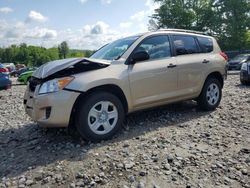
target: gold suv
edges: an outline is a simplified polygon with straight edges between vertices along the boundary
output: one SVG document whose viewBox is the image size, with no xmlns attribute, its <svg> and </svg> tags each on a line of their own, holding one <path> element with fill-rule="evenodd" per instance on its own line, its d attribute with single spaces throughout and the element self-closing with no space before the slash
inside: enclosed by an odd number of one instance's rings
<svg viewBox="0 0 250 188">
<path fill-rule="evenodd" d="M 27 88 L 24 99 L 24 103 L 26 111 L 30 117 L 42 127 L 66 127 L 73 124 L 85 139 L 95 141 L 111 138 L 120 128 L 126 114 L 136 111 L 184 100 L 196 100 L 200 107 L 205 110 L 214 110 L 219 104 L 221 100 L 224 80 L 226 73 L 226 55 L 222 53 L 219 46 L 214 38 L 198 32 L 183 30 L 168 30 L 166 29 L 125 38 L 115 41 L 104 46 L 96 52 L 89 58 L 81 58 L 67 59 L 50 62 L 41 66 L 33 75 Z"/>
</svg>

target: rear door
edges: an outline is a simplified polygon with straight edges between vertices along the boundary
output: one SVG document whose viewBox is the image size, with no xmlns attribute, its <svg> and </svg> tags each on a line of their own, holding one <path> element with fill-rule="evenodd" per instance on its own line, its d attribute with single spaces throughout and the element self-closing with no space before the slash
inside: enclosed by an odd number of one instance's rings
<svg viewBox="0 0 250 188">
<path fill-rule="evenodd" d="M 209 55 L 202 53 L 203 52 L 201 46 L 199 45 L 197 37 L 192 35 L 188 35 L 176 34 L 177 35 L 172 35 L 172 39 L 174 46 L 177 64 L 178 70 L 178 95 L 181 96 L 190 97 L 198 94 L 204 82 L 204 80 L 205 74 L 210 62 Z"/>
</svg>

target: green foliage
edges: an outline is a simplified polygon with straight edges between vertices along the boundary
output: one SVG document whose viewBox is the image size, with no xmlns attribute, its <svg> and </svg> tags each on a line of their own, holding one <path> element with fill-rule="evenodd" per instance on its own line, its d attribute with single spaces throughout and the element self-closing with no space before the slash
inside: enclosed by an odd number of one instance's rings
<svg viewBox="0 0 250 188">
<path fill-rule="evenodd" d="M 29 67 L 36 67 L 41 66 L 41 65 L 50 61 L 56 60 L 60 58 L 60 55 L 59 49 L 57 48 L 49 48 L 47 49 L 43 47 L 32 46 L 28 46 L 24 43 L 23 43 L 18 46 L 16 44 L 6 48 L 0 48 L 0 63 L 7 63 L 24 64 Z M 65 58 L 74 57 L 89 57 L 92 53 L 92 51 L 88 50 L 72 50 L 68 49 L 68 51 L 65 55 Z M 63 56 L 62 57 L 64 58 L 64 54 Z"/>
<path fill-rule="evenodd" d="M 246 34 L 246 42 L 245 40 L 247 48 L 248 49 L 250 49 L 250 29 Z"/>
<path fill-rule="evenodd" d="M 151 16 L 154 21 L 150 20 L 150 27 L 154 29 L 156 24 L 158 28 L 173 28 L 188 29 L 202 31 L 206 32 L 217 37 L 222 48 L 225 50 L 244 49 L 249 48 L 250 43 L 247 39 L 248 34 L 247 33 L 250 28 L 250 0 L 156 0 L 154 1 L 160 3 L 160 8 L 156 10 L 154 15 Z"/>
</svg>

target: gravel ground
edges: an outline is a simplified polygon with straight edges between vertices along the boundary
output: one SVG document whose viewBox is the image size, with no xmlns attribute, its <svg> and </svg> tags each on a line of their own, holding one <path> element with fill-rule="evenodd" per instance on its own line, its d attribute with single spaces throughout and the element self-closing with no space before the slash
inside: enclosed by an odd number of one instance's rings
<svg viewBox="0 0 250 188">
<path fill-rule="evenodd" d="M 25 86 L 16 86 L 8 91 L 0 91 L 0 187 L 119 187 L 123 188 L 132 187 L 140 188 L 147 187 L 176 187 L 180 188 L 197 187 L 250 187 L 250 87 L 240 85 L 238 75 L 230 75 L 225 84 L 223 100 L 219 108 L 213 112 L 202 112 L 197 110 L 195 102 L 184 102 L 129 115 L 123 129 L 114 139 L 96 144 L 83 142 L 79 137 L 70 135 L 66 129 L 41 129 L 25 115 L 22 103 Z"/>
</svg>

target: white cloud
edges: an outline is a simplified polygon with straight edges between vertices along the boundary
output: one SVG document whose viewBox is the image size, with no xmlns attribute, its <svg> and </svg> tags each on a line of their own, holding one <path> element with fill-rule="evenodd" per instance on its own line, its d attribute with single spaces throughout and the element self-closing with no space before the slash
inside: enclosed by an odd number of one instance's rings
<svg viewBox="0 0 250 188">
<path fill-rule="evenodd" d="M 27 19 L 26 18 L 26 22 L 33 22 L 31 21 L 36 22 L 45 22 L 49 19 L 48 18 L 44 16 L 40 13 L 32 10 L 31 12 L 30 10 L 30 12 Z"/>
<path fill-rule="evenodd" d="M 119 25 L 121 29 L 125 29 L 132 28 L 130 27 L 134 24 L 133 23 L 129 21 L 130 22 L 121 22 Z"/>
<path fill-rule="evenodd" d="M 136 13 L 130 17 L 131 20 L 142 21 L 144 18 L 145 20 L 146 15 L 147 17 L 147 12 L 143 11 L 140 11 Z"/>
<path fill-rule="evenodd" d="M 57 32 L 56 30 L 52 30 L 47 28 L 44 28 L 36 27 L 32 29 L 28 29 L 24 34 L 24 38 L 41 39 L 52 39 L 57 37 Z"/>
<path fill-rule="evenodd" d="M 146 0 L 145 5 L 148 9 L 147 10 L 143 10 L 135 13 L 135 14 L 130 17 L 131 20 L 139 21 L 140 22 L 144 20 L 148 20 L 149 16 L 150 16 L 154 13 L 155 9 L 159 8 L 160 6 L 160 4 L 158 3 L 156 3 L 152 0 Z"/>
<path fill-rule="evenodd" d="M 15 38 L 19 38 L 23 35 L 22 34 L 20 31 L 16 30 L 9 30 L 5 33 L 4 37 L 7 38 L 11 38 L 11 39 Z"/>
<path fill-rule="evenodd" d="M 101 34 L 105 34 L 107 33 L 110 26 L 104 22 L 100 21 L 96 22 L 95 24 L 91 25 L 85 25 L 83 29 L 83 32 L 86 34 L 92 34 L 96 35 Z"/>
<path fill-rule="evenodd" d="M 7 24 L 6 20 L 1 20 L 0 18 L 0 31 L 4 31 L 8 26 L 8 22 Z"/>
<path fill-rule="evenodd" d="M 0 9 L 0 13 L 2 13 L 6 14 L 14 11 L 12 10 L 14 9 L 7 7 L 3 7 L 1 8 Z"/>
</svg>

